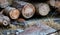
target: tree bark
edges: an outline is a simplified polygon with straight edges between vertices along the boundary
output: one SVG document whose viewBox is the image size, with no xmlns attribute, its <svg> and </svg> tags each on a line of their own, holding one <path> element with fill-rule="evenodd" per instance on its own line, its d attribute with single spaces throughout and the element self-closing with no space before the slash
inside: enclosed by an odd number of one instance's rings
<svg viewBox="0 0 60 35">
<path fill-rule="evenodd" d="M 20 14 L 19 10 L 15 8 L 11 7 L 7 7 L 5 8 L 3 13 L 6 15 L 7 15 L 12 19 L 18 19 L 18 18 Z"/>
<path fill-rule="evenodd" d="M 27 19 L 32 17 L 34 15 L 35 11 L 35 7 L 31 4 L 26 2 L 20 1 L 13 1 L 13 2 L 12 6 L 15 7 L 20 10 L 24 18 L 28 18 Z"/>
</svg>

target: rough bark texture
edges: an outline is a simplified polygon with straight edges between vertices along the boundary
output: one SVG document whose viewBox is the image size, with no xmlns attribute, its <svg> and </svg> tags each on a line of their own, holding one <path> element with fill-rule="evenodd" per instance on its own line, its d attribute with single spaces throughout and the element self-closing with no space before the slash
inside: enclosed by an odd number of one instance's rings
<svg viewBox="0 0 60 35">
<path fill-rule="evenodd" d="M 30 18 L 34 15 L 35 11 L 35 7 L 31 4 L 26 2 L 20 1 L 13 1 L 13 5 L 12 3 L 13 7 L 15 7 L 20 10 L 24 18 Z"/>
<path fill-rule="evenodd" d="M 18 9 L 11 7 L 7 7 L 5 8 L 3 13 L 6 15 L 7 15 L 12 19 L 17 19 L 19 17 L 20 13 Z"/>
<path fill-rule="evenodd" d="M 36 8 L 36 13 L 42 16 L 46 16 L 50 11 L 50 8 L 48 4 L 44 3 L 34 3 L 34 4 Z"/>
<path fill-rule="evenodd" d="M 0 0 L 0 7 L 3 8 L 7 7 L 9 4 L 7 0 Z"/>
</svg>

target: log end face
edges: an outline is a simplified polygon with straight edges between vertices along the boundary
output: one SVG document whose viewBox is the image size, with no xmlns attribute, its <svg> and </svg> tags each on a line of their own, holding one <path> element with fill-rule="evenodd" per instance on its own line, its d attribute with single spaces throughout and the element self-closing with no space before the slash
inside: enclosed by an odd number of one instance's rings
<svg viewBox="0 0 60 35">
<path fill-rule="evenodd" d="M 50 9 L 48 4 L 41 3 L 39 6 L 39 14 L 43 16 L 45 16 L 49 13 Z"/>
<path fill-rule="evenodd" d="M 15 9 L 13 10 L 9 13 L 9 14 L 12 19 L 17 19 L 18 18 L 20 14 L 19 10 Z"/>
<path fill-rule="evenodd" d="M 35 11 L 35 7 L 31 4 L 27 4 L 23 7 L 22 11 L 22 15 L 25 17 L 23 18 L 30 18 L 34 15 Z"/>
</svg>

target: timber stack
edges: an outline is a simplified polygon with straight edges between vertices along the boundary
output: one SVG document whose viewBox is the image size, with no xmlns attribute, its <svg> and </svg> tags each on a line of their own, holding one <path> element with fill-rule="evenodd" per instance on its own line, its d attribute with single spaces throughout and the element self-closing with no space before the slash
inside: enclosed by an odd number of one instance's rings
<svg viewBox="0 0 60 35">
<path fill-rule="evenodd" d="M 22 14 L 24 18 L 30 18 L 34 15 L 35 11 L 35 7 L 30 3 L 25 2 L 21 1 L 13 1 L 12 6 L 18 9 Z"/>
</svg>

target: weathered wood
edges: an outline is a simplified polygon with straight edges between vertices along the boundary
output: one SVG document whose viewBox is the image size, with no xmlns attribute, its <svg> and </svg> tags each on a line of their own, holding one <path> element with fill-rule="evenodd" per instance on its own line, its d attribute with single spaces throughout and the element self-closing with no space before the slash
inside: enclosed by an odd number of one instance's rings
<svg viewBox="0 0 60 35">
<path fill-rule="evenodd" d="M 18 9 L 11 7 L 7 7 L 5 8 L 3 13 L 6 15 L 7 15 L 12 19 L 17 19 L 19 17 L 20 13 Z"/>
<path fill-rule="evenodd" d="M 9 4 L 7 0 L 0 0 L 0 7 L 3 8 L 7 7 Z"/>
<path fill-rule="evenodd" d="M 49 5 L 45 3 L 34 3 L 34 4 L 36 8 L 36 13 L 42 16 L 46 16 L 50 11 Z"/>
<path fill-rule="evenodd" d="M 0 26 L 8 26 L 10 24 L 10 20 L 9 17 L 5 16 L 1 14 L 0 15 Z"/>
<path fill-rule="evenodd" d="M 20 10 L 24 18 L 30 18 L 34 15 L 35 11 L 35 7 L 31 4 L 26 2 L 20 1 L 13 1 L 13 2 L 12 6 L 15 7 Z"/>
</svg>

